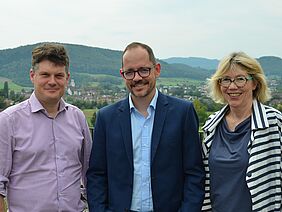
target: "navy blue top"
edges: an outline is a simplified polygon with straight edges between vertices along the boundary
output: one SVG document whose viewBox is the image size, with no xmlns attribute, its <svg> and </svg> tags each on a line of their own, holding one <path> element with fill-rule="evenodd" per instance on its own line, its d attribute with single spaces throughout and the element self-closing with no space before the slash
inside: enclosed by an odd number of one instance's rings
<svg viewBox="0 0 282 212">
<path fill-rule="evenodd" d="M 251 196 L 246 183 L 246 174 L 249 158 L 249 154 L 247 150 L 247 146 L 249 142 L 251 133 L 251 121 L 250 117 L 238 124 L 233 132 L 229 130 L 225 119 L 222 120 L 216 130 L 209 157 L 210 181 L 211 190 L 212 212 L 248 212 L 252 211 Z"/>
</svg>

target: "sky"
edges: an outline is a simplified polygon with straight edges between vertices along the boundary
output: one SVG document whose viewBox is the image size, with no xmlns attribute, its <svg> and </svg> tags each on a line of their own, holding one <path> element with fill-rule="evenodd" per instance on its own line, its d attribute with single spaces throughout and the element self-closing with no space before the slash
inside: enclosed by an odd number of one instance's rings
<svg viewBox="0 0 282 212">
<path fill-rule="evenodd" d="M 282 58 L 282 0 L 238 0 L 234 1 L 228 0 L 50 0 L 46 1 L 38 0 L 2 0 L 0 10 L 0 50 L 17 47 L 40 42 L 55 42 L 77 44 L 123 51 L 126 45 L 134 41 L 142 42 L 151 46 L 157 58 L 164 59 L 171 57 L 203 57 L 213 59 L 220 59 L 233 51 L 243 51 L 253 57 L 270 56 L 277 56 Z"/>
</svg>

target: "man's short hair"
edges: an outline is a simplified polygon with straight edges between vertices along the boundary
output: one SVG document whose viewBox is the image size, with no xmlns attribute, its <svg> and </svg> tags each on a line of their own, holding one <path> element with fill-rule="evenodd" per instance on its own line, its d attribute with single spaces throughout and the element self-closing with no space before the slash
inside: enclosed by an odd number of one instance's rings
<svg viewBox="0 0 282 212">
<path fill-rule="evenodd" d="M 67 74 L 69 70 L 69 57 L 67 52 L 64 46 L 60 44 L 52 43 L 45 43 L 35 47 L 32 52 L 32 70 L 34 70 L 34 71 L 38 69 L 38 65 L 41 61 L 46 60 L 50 61 L 56 65 L 61 66 L 65 66 L 65 70 Z"/>
<path fill-rule="evenodd" d="M 123 56 L 127 50 L 129 50 L 135 48 L 140 47 L 146 50 L 149 56 L 149 60 L 153 63 L 153 65 L 157 64 L 157 61 L 154 55 L 153 51 L 151 47 L 143 43 L 137 42 L 133 42 L 129 44 L 128 44 L 124 50 L 122 56 L 123 57 Z M 123 59 L 122 60 L 122 68 L 123 66 Z"/>
</svg>

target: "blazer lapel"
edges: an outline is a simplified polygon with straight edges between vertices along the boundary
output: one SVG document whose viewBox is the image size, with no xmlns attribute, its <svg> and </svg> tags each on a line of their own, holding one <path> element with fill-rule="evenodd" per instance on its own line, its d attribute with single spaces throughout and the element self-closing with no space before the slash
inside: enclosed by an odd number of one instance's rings
<svg viewBox="0 0 282 212">
<path fill-rule="evenodd" d="M 127 97 L 121 104 L 119 108 L 118 109 L 119 120 L 121 128 L 123 139 L 124 144 L 129 162 L 132 168 L 133 166 L 133 149 L 132 145 L 131 126 L 131 121 L 129 107 L 129 102 Z"/>
<path fill-rule="evenodd" d="M 157 148 L 160 141 L 160 139 L 164 125 L 165 118 L 167 113 L 168 106 L 168 102 L 166 96 L 165 96 L 159 92 L 159 96 L 158 96 L 155 114 L 154 121 L 152 136 L 151 151 L 151 164 L 153 163 L 154 157 L 156 153 Z"/>
</svg>

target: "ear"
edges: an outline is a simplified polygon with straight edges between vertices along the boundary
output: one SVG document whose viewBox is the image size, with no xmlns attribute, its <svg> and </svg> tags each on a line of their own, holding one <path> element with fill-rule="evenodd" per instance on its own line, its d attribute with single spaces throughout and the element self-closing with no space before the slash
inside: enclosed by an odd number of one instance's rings
<svg viewBox="0 0 282 212">
<path fill-rule="evenodd" d="M 123 71 L 121 67 L 120 70 L 120 74 L 122 77 L 123 78 L 124 78 L 123 73 L 122 75 Z"/>
<path fill-rule="evenodd" d="M 67 73 L 67 78 L 66 78 L 68 82 L 70 78 L 70 72 Z"/>
<path fill-rule="evenodd" d="M 33 84 L 34 84 L 34 81 L 35 73 L 33 69 L 30 69 L 30 79 Z"/>
<path fill-rule="evenodd" d="M 252 84 L 252 89 L 253 91 L 256 90 L 256 89 L 258 85 L 257 81 L 256 80 L 252 80 L 253 86 Z"/>
<path fill-rule="evenodd" d="M 161 71 L 161 67 L 160 63 L 157 63 L 155 66 L 155 76 L 158 77 L 160 76 Z"/>
</svg>

